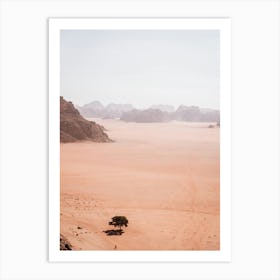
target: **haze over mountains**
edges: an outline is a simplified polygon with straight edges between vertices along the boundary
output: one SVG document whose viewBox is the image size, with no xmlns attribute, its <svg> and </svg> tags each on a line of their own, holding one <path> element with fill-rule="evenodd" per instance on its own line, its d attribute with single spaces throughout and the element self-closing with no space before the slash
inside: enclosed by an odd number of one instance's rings
<svg viewBox="0 0 280 280">
<path fill-rule="evenodd" d="M 134 108 L 131 104 L 119 104 L 111 103 L 105 106 L 99 101 L 94 101 L 81 107 L 76 106 L 83 117 L 90 118 L 119 119 L 128 122 L 141 122 L 145 123 L 154 122 L 163 122 L 175 120 L 181 121 L 198 122 L 220 122 L 220 114 L 219 110 L 205 108 L 201 108 L 197 106 L 191 106 L 181 105 L 176 109 L 171 105 L 165 105 L 159 104 L 153 105 L 145 109 L 138 109 Z"/>
<path fill-rule="evenodd" d="M 132 105 L 128 104 L 118 104 L 112 103 L 108 104 L 105 108 L 101 102 L 97 101 L 94 101 L 81 107 L 77 107 L 81 114 L 85 117 L 90 117 L 107 118 L 112 119 L 121 117 L 122 113 L 133 110 L 134 109 Z"/>
</svg>

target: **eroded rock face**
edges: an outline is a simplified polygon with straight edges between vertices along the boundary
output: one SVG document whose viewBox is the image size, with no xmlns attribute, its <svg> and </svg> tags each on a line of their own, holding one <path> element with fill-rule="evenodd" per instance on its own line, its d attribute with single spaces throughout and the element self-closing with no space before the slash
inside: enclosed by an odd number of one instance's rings
<svg viewBox="0 0 280 280">
<path fill-rule="evenodd" d="M 62 143 L 82 141 L 84 140 L 96 142 L 110 142 L 112 141 L 104 131 L 104 127 L 103 127 L 92 121 L 89 121 L 83 118 L 78 111 L 71 102 L 66 101 L 63 97 L 60 97 L 60 142 Z"/>
<path fill-rule="evenodd" d="M 72 250 L 72 246 L 70 242 L 61 234 L 60 235 L 60 250 Z"/>
</svg>

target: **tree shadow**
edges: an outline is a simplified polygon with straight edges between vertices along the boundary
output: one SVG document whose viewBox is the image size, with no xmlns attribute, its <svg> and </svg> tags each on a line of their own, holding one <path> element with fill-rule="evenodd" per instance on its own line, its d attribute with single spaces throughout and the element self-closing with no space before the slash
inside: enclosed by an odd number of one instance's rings
<svg viewBox="0 0 280 280">
<path fill-rule="evenodd" d="M 125 232 L 121 229 L 115 230 L 109 229 L 111 230 L 106 230 L 102 232 L 106 233 L 107 236 L 116 235 L 121 235 Z"/>
</svg>

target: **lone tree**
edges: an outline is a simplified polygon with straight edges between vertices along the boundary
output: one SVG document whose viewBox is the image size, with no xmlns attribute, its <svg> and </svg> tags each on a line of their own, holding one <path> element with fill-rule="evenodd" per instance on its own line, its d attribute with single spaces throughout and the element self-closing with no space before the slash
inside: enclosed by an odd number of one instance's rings
<svg viewBox="0 0 280 280">
<path fill-rule="evenodd" d="M 127 227 L 128 223 L 128 219 L 124 216 L 115 216 L 111 219 L 113 220 L 109 222 L 109 225 L 113 225 L 115 227 L 119 227 L 120 232 L 121 231 L 121 227 L 123 226 Z"/>
</svg>

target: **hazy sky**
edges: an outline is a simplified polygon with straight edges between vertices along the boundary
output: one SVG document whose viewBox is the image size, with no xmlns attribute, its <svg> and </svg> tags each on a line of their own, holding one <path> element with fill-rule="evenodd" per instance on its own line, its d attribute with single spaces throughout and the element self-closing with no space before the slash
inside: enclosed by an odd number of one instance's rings
<svg viewBox="0 0 280 280">
<path fill-rule="evenodd" d="M 219 31 L 209 30 L 190 30 L 186 31 L 174 30 L 169 31 L 147 30 L 134 31 L 122 30 L 113 31 L 93 30 L 63 30 L 61 34 L 61 95 L 78 105 L 82 105 L 98 99 L 105 105 L 109 103 L 129 103 L 138 108 L 143 108 L 155 104 L 170 104 L 176 107 L 181 104 L 219 109 Z"/>
</svg>

